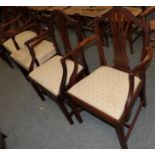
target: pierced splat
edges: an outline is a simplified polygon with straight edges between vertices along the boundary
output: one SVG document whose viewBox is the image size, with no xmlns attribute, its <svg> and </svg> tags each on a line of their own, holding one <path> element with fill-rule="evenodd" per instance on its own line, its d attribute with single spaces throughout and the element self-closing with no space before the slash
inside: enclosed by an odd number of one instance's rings
<svg viewBox="0 0 155 155">
<path fill-rule="evenodd" d="M 127 40 L 131 32 L 131 28 L 133 25 L 140 26 L 143 30 L 143 45 L 141 59 L 144 57 L 145 53 L 144 47 L 147 45 L 149 40 L 146 34 L 150 33 L 149 32 L 149 28 L 141 21 L 136 19 L 128 10 L 121 8 L 114 8 L 107 13 L 101 16 L 97 17 L 96 16 L 95 24 L 95 28 L 97 40 L 97 44 L 99 52 L 100 61 L 102 65 L 107 65 L 107 62 L 104 55 L 104 50 L 103 45 L 105 44 L 101 44 L 102 38 L 104 35 L 103 31 L 107 32 L 106 31 L 104 27 L 104 23 L 107 22 L 109 26 L 109 28 L 108 28 L 110 32 L 108 32 L 112 37 L 114 49 L 114 54 L 113 61 L 114 67 L 122 69 L 128 71 L 130 70 L 129 62 L 127 53 L 126 49 L 127 45 Z"/>
<path fill-rule="evenodd" d="M 129 33 L 129 29 L 130 27 L 131 21 L 126 18 L 123 14 L 119 13 L 118 14 L 114 14 L 110 17 L 109 21 L 112 29 L 113 38 L 114 46 L 114 65 L 118 67 L 129 68 L 127 52 L 126 53 L 126 48 L 127 34 Z"/>
</svg>

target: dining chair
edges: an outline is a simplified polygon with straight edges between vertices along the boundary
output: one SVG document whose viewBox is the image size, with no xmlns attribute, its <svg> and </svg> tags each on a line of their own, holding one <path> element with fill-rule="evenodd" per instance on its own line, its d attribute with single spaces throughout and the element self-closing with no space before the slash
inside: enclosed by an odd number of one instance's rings
<svg viewBox="0 0 155 155">
<path fill-rule="evenodd" d="M 3 43 L 3 45 L 10 53 L 11 58 L 15 61 L 17 65 L 20 69 L 26 78 L 27 78 L 28 73 L 33 69 L 34 69 L 31 64 L 32 60 L 31 52 L 29 51 L 34 51 L 34 53 L 32 53 L 36 55 L 35 63 L 36 63 L 34 67 L 38 66 L 38 65 L 43 63 L 52 57 L 56 52 L 53 42 L 52 42 L 48 39 L 44 40 L 46 39 L 40 41 L 41 38 L 46 35 L 46 37 L 49 33 L 48 29 L 40 27 L 40 25 L 36 22 L 34 18 L 31 14 L 28 8 L 23 7 L 19 7 L 17 11 L 21 13 L 23 15 L 22 16 L 18 22 L 20 24 L 13 26 L 18 28 L 11 30 L 10 29 L 6 32 L 4 33 L 11 33 L 12 37 L 11 37 Z"/>
<path fill-rule="evenodd" d="M 78 21 L 74 20 L 61 11 L 59 10 L 54 10 L 51 16 L 47 17 L 46 17 L 45 21 L 49 22 L 47 24 L 51 34 L 52 34 L 53 41 L 57 52 L 56 55 L 43 64 L 39 66 L 34 70 L 30 72 L 29 77 L 29 81 L 30 81 L 41 98 L 42 99 L 44 100 L 44 94 L 48 95 L 51 98 L 56 102 L 64 114 L 70 124 L 73 124 L 73 120 L 71 118 L 72 112 L 73 111 L 69 112 L 66 107 L 67 102 L 65 98 L 64 97 L 64 91 L 68 89 L 68 88 L 72 86 L 72 82 L 74 78 L 74 74 L 77 68 L 78 76 L 76 77 L 76 81 L 77 81 L 83 76 L 87 73 L 86 66 L 86 62 L 82 53 L 79 56 L 75 57 L 71 57 L 67 59 L 66 64 L 66 68 L 63 68 L 61 62 L 62 57 L 63 59 L 63 55 L 67 53 L 73 49 L 72 38 L 70 38 L 70 31 L 75 34 L 75 41 L 77 38 L 77 43 L 79 43 L 83 38 L 81 33 L 81 29 L 79 26 Z M 74 69 L 74 59 L 78 59 L 79 62 Z M 33 55 L 32 59 L 34 62 L 36 58 Z M 60 42 L 62 42 L 62 46 L 60 46 Z M 59 40 L 58 39 L 58 35 L 59 37 L 60 35 Z"/>
<path fill-rule="evenodd" d="M 77 48 L 63 57 L 61 61 L 63 62 L 65 69 L 66 67 L 64 62 L 71 56 L 75 57 L 80 53 L 80 49 L 82 48 L 90 42 L 94 41 L 96 43 L 98 51 L 99 59 L 101 66 L 88 75 L 78 82 L 73 85 L 66 93 L 66 97 L 70 102 L 73 111 L 79 122 L 82 122 L 79 107 L 87 111 L 100 118 L 115 128 L 120 144 L 122 148 L 128 148 L 127 141 L 133 128 L 142 107 L 142 106 L 146 106 L 145 86 L 146 76 L 146 70 L 153 56 L 152 50 L 149 46 L 149 25 L 143 21 L 135 18 L 131 13 L 124 9 L 118 8 L 114 8 L 107 13 L 95 19 L 95 35 L 85 39 L 81 42 Z M 130 24 L 134 24 L 133 23 L 140 26 L 143 30 L 143 38 L 142 48 L 139 48 L 140 57 L 140 63 L 134 67 L 131 68 L 129 64 L 129 59 L 126 50 L 127 35 L 129 31 Z M 112 30 L 113 36 L 113 44 L 114 48 L 113 57 L 113 64 L 111 65 L 108 64 L 105 56 L 105 48 L 103 47 L 101 35 L 102 22 L 106 20 L 109 22 Z M 140 98 L 140 103 L 134 117 L 133 118 L 130 123 L 128 121 L 133 113 L 133 109 L 135 102 L 138 97 Z M 128 129 L 125 135 L 124 128 Z M 77 62 L 73 62 L 76 64 L 77 67 Z"/>
</svg>

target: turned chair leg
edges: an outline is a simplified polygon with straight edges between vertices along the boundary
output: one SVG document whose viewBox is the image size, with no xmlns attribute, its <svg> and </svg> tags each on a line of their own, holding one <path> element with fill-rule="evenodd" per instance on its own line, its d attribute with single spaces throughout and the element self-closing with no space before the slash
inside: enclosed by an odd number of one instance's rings
<svg viewBox="0 0 155 155">
<path fill-rule="evenodd" d="M 123 126 L 119 126 L 115 127 L 115 128 L 120 144 L 122 149 L 127 149 L 128 148 L 126 139 L 125 138 L 125 134 Z"/>
<path fill-rule="evenodd" d="M 71 117 L 71 116 L 63 102 L 64 101 L 57 101 L 57 103 L 59 106 L 61 110 L 70 124 L 72 125 L 74 123 Z"/>
<path fill-rule="evenodd" d="M 75 116 L 79 123 L 82 123 L 83 121 L 82 116 L 81 118 L 80 112 L 77 105 L 74 103 L 73 99 L 70 98 L 70 105 Z"/>
</svg>

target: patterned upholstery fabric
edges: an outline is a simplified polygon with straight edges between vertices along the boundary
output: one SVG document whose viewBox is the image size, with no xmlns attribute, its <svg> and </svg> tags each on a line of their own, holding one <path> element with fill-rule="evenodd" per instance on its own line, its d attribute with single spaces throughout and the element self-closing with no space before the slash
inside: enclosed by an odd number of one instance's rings
<svg viewBox="0 0 155 155">
<path fill-rule="evenodd" d="M 45 40 L 44 40 L 38 44 L 34 49 L 35 51 L 36 57 L 39 63 L 40 64 L 44 63 L 46 61 L 55 54 L 56 54 L 56 51 L 54 46 L 52 42 Z M 24 48 L 12 53 L 11 56 L 18 64 L 27 70 L 29 69 L 31 61 L 32 61 L 32 58 L 29 51 L 27 47 Z"/>
<path fill-rule="evenodd" d="M 26 47 L 24 43 L 26 43 L 24 42 L 36 36 L 38 35 L 34 32 L 30 31 L 25 31 L 21 33 L 19 33 L 19 34 L 15 36 L 15 39 L 18 44 L 20 49 L 25 48 Z M 12 39 L 11 38 L 9 39 L 3 43 L 3 46 L 11 53 L 18 51 L 17 50 Z"/>
<path fill-rule="evenodd" d="M 127 99 L 129 88 L 129 80 L 128 73 L 106 66 L 102 66 L 76 84 L 71 88 L 68 91 L 68 93 L 74 96 L 87 103 L 91 106 L 103 112 L 117 120 L 120 118 L 124 110 L 125 104 Z M 137 77 L 135 77 L 135 85 L 134 89 L 135 91 L 137 87 L 141 80 Z"/>
<path fill-rule="evenodd" d="M 55 56 L 48 61 L 43 64 L 39 67 L 37 68 L 29 74 L 30 78 L 32 79 L 46 89 L 50 92 L 57 96 L 59 93 L 60 86 L 63 74 L 63 70 L 62 65 L 60 59 L 61 61 L 62 56 L 57 56 L 59 55 Z M 73 71 L 74 65 L 73 61 L 69 60 L 66 61 L 67 67 L 67 75 L 66 86 L 69 82 L 70 76 L 71 76 Z M 82 69 L 83 68 L 80 64 L 78 67 L 78 74 Z"/>
</svg>

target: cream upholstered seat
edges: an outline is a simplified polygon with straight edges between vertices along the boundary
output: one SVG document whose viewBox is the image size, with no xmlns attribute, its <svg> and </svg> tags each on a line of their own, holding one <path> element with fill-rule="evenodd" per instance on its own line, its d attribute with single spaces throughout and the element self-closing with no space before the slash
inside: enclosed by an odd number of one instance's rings
<svg viewBox="0 0 155 155">
<path fill-rule="evenodd" d="M 48 60 L 49 59 L 54 55 L 56 54 L 56 51 L 54 46 L 52 42 L 45 40 L 44 40 L 41 42 L 36 46 L 35 46 L 34 50 L 36 55 L 37 61 L 38 59 L 39 64 L 41 64 Z M 32 58 L 29 51 L 27 47 L 23 48 L 17 51 L 12 53 L 11 56 L 17 63 L 18 64 L 27 70 L 29 70 L 30 64 L 32 60 Z"/>
<path fill-rule="evenodd" d="M 16 41 L 19 46 L 20 49 L 25 48 L 25 44 L 24 44 L 27 40 L 31 39 L 36 36 L 37 36 L 37 33 L 32 31 L 26 31 L 22 32 L 16 35 L 15 38 Z M 3 43 L 3 45 L 8 51 L 8 52 L 12 53 L 17 51 L 17 50 L 12 39 L 11 38 L 7 40 Z"/>
<path fill-rule="evenodd" d="M 120 118 L 124 110 L 125 104 L 127 99 L 129 88 L 129 78 L 128 73 L 112 68 L 113 67 L 102 66 L 96 70 L 88 76 L 76 84 L 68 90 L 68 93 L 87 103 L 91 106 L 103 112 L 117 120 Z M 134 92 L 140 82 L 140 79 L 137 77 L 135 77 L 135 83 Z"/>
<path fill-rule="evenodd" d="M 50 92 L 56 96 L 59 94 L 60 86 L 63 74 L 63 70 L 62 65 L 60 59 L 61 61 L 62 56 L 56 55 L 48 61 L 43 64 L 39 67 L 32 71 L 29 75 L 29 77 L 44 88 L 48 90 Z M 66 61 L 67 67 L 67 73 L 66 86 L 69 82 L 69 80 L 71 76 L 73 71 L 74 65 L 73 61 L 69 60 Z M 83 68 L 80 64 L 78 67 L 78 74 Z"/>
</svg>

